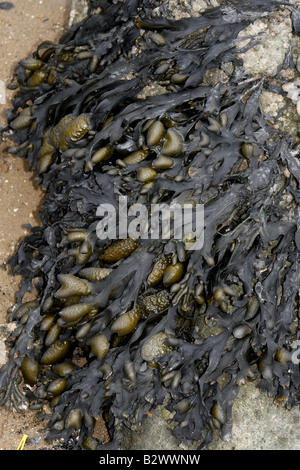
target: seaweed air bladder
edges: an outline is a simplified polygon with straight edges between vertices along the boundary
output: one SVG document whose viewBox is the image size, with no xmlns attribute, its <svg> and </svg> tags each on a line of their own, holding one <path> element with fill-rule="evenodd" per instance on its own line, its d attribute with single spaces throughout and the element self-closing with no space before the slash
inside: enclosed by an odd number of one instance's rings
<svg viewBox="0 0 300 470">
<path fill-rule="evenodd" d="M 275 127 L 261 107 L 260 98 L 265 90 L 273 89 L 281 96 L 287 95 L 276 81 L 282 69 L 273 77 L 255 76 L 243 69 L 243 53 L 257 45 L 258 38 L 250 34 L 247 46 L 240 47 L 245 27 L 284 9 L 290 14 L 295 38 L 300 33 L 298 6 L 278 1 L 236 1 L 206 10 L 199 16 L 172 20 L 165 2 L 147 0 L 109 2 L 91 1 L 87 18 L 71 27 L 57 44 L 45 42 L 16 66 L 10 87 L 16 90 L 3 133 L 16 141 L 11 152 L 27 160 L 36 180 L 47 192 L 40 214 L 41 224 L 21 241 L 17 253 L 8 260 L 12 275 L 19 274 L 24 279 L 8 317 L 18 325 L 8 338 L 9 358 L 0 371 L 0 405 L 16 410 L 49 404 L 52 413 L 44 417 L 48 440 L 73 438 L 73 449 L 119 449 L 124 428 L 138 429 L 153 408 L 162 405 L 169 411 L 169 427 L 179 443 L 206 448 L 216 431 L 225 441 L 231 437 L 233 403 L 241 385 L 258 378 L 258 387 L 288 408 L 299 404 L 300 375 L 292 344 L 299 338 L 299 190 L 298 137 Z M 180 238 L 170 227 L 167 237 L 135 237 L 123 229 L 122 216 L 137 227 L 137 207 L 143 212 L 142 222 L 150 222 L 152 206 L 175 207 L 203 207 L 204 242 L 195 249 L 189 249 L 194 240 L 192 230 L 183 230 Z M 123 237 L 99 237 L 99 225 L 105 216 L 104 208 L 111 208 L 110 226 Z M 95 422 L 100 415 L 105 420 L 111 441 L 105 444 L 93 436 Z M 33 283 L 39 287 L 35 301 L 23 302 L 24 293 L 31 291 Z M 209 83 L 206 76 L 221 72 L 226 79 Z M 281 66 L 297 69 L 291 53 Z M 167 221 L 158 210 L 157 225 Z M 200 326 L 203 322 L 211 329 L 208 336 Z M 126 205 L 118 212 L 120 198 Z M 163 94 L 151 93 L 156 86 Z"/>
</svg>

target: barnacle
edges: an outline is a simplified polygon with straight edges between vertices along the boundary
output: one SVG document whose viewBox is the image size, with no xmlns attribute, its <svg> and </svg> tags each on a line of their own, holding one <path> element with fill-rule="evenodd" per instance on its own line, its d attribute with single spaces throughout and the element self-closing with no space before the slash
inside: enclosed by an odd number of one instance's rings
<svg viewBox="0 0 300 470">
<path fill-rule="evenodd" d="M 8 116 L 9 137 L 17 141 L 11 152 L 27 158 L 31 169 L 39 171 L 38 180 L 47 192 L 41 213 L 42 226 L 33 228 L 20 244 L 17 252 L 8 262 L 12 272 L 24 278 L 9 316 L 17 325 L 8 341 L 10 348 L 9 359 L 0 371 L 0 405 L 21 410 L 32 400 L 37 407 L 49 403 L 52 411 L 47 422 L 48 440 L 74 437 L 74 448 L 101 449 L 102 443 L 93 436 L 94 422 L 101 414 L 107 424 L 112 448 L 119 447 L 124 426 L 136 430 L 151 408 L 163 403 L 174 435 L 186 444 L 192 439 L 205 448 L 216 429 L 225 440 L 231 435 L 233 397 L 239 387 L 258 376 L 260 388 L 288 407 L 299 404 L 299 368 L 292 360 L 292 340 L 298 336 L 299 284 L 300 280 L 298 210 L 300 173 L 297 159 L 298 139 L 274 128 L 261 112 L 260 97 L 263 87 L 278 87 L 260 77 L 250 77 L 241 70 L 241 59 L 236 57 L 237 36 L 253 19 L 270 13 L 280 1 L 234 1 L 230 8 L 207 9 L 200 18 L 168 19 L 154 14 L 157 0 L 100 2 L 90 1 L 90 16 L 65 34 L 58 45 L 43 43 L 33 55 L 17 64 L 14 85 L 19 88 Z M 143 207 L 153 234 L 151 207 L 173 204 L 186 214 L 204 204 L 204 244 L 194 249 L 194 224 L 184 225 L 184 217 L 169 227 L 161 213 L 156 221 L 164 223 L 157 237 L 128 235 L 123 225 L 126 210 L 138 211 Z M 118 215 L 110 215 L 116 235 L 100 240 L 97 235 L 99 205 L 115 209 L 124 196 L 127 202 Z M 227 70 L 227 82 L 206 84 L 205 73 L 216 69 Z M 36 300 L 25 302 L 21 300 L 34 283 L 40 287 Z M 159 97 L 144 93 L 156 82 L 164 91 Z M 22 378 L 32 388 L 25 397 L 19 386 Z M 226 372 L 229 380 L 223 389 L 219 382 Z"/>
</svg>

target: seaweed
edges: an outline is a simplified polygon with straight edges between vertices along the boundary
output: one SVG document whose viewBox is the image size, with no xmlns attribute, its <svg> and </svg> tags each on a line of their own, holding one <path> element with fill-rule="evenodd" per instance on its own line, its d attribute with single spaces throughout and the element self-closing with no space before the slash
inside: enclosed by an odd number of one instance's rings
<svg viewBox="0 0 300 470">
<path fill-rule="evenodd" d="M 19 410 L 31 405 L 35 410 L 49 402 L 52 412 L 47 416 L 47 439 L 74 437 L 74 448 L 97 449 L 119 447 L 124 427 L 137 430 L 151 409 L 161 404 L 170 412 L 170 426 L 174 435 L 184 443 L 198 440 L 200 448 L 207 446 L 215 429 L 225 441 L 231 438 L 232 406 L 240 386 L 259 377 L 259 386 L 287 408 L 299 404 L 299 365 L 292 361 L 293 342 L 299 337 L 299 248 L 298 207 L 300 177 L 297 139 L 274 128 L 260 108 L 261 91 L 271 88 L 285 95 L 281 88 L 265 77 L 253 77 L 242 69 L 242 52 L 257 44 L 257 38 L 248 37 L 250 43 L 241 50 L 239 33 L 255 20 L 281 7 L 290 9 L 294 33 L 298 35 L 298 10 L 287 2 L 254 0 L 223 2 L 220 7 L 207 9 L 201 16 L 175 20 L 167 16 L 161 3 L 153 0 L 107 2 L 90 1 L 88 17 L 65 33 L 58 44 L 43 42 L 31 56 L 17 64 L 10 87 L 16 91 L 4 133 L 17 142 L 9 151 L 27 159 L 36 180 L 47 191 L 40 215 L 41 227 L 33 227 L 8 262 L 12 274 L 22 274 L 23 282 L 9 317 L 18 325 L 9 338 L 9 359 L 0 371 L 0 405 Z M 116 208 L 125 195 L 128 207 L 141 204 L 149 208 L 154 204 L 204 204 L 204 246 L 190 251 L 187 238 L 107 240 L 97 237 L 98 208 L 106 203 Z M 102 414 L 112 440 L 104 445 L 92 436 L 96 419 Z M 223 69 L 227 80 L 209 85 L 205 81 L 206 72 Z M 35 286 L 39 291 L 35 301 L 21 303 L 25 293 Z M 201 320 L 218 331 L 207 337 L 199 326 Z M 158 96 L 150 92 L 153 85 L 161 86 L 164 92 Z M 18 387 L 22 378 L 28 386 L 25 396 Z M 290 50 L 287 64 L 295 66 Z M 116 219 L 114 228 L 121 229 L 121 221 Z"/>
</svg>

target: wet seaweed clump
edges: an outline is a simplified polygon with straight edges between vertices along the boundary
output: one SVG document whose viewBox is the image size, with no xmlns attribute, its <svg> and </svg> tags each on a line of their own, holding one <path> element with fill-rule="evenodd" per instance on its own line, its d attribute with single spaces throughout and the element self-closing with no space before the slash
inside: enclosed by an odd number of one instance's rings
<svg viewBox="0 0 300 470">
<path fill-rule="evenodd" d="M 95 420 L 102 415 L 110 436 L 109 448 L 119 448 L 124 427 L 137 430 L 151 409 L 162 403 L 169 412 L 171 433 L 186 444 L 197 440 L 201 449 L 209 443 L 216 429 L 224 440 L 231 438 L 232 406 L 240 386 L 257 377 L 260 387 L 287 409 L 299 403 L 300 367 L 292 358 L 294 340 L 299 339 L 299 193 L 300 176 L 298 138 L 278 130 L 260 108 L 260 95 L 265 89 L 287 96 L 274 77 L 253 76 L 243 69 L 242 54 L 260 40 L 251 36 L 242 48 L 243 30 L 255 20 L 284 8 L 290 11 L 295 36 L 300 32 L 297 7 L 276 0 L 222 2 L 220 7 L 207 9 L 201 16 L 175 20 L 170 17 L 165 2 L 150 0 L 91 2 L 88 17 L 68 30 L 58 43 L 43 42 L 34 53 L 17 65 L 10 87 L 16 90 L 12 108 L 8 113 L 8 127 L 3 131 L 16 142 L 9 151 L 27 159 L 37 182 L 47 190 L 38 226 L 20 244 L 17 252 L 8 262 L 13 274 L 22 274 L 23 283 L 8 317 L 18 325 L 9 338 L 10 356 L 0 372 L 1 405 L 19 410 L 27 406 L 43 410 L 48 403 L 52 411 L 47 416 L 47 439 L 73 439 L 75 448 L 99 449 L 104 447 L 93 435 Z M 204 205 L 204 245 L 192 251 L 189 231 L 179 239 L 171 232 L 169 238 L 119 236 L 114 239 L 102 239 L 96 234 L 100 219 L 98 208 L 106 204 L 116 207 L 126 199 L 127 208 L 146 207 L 148 211 L 155 204 Z M 226 79 L 209 84 L 205 77 L 220 70 Z M 38 297 L 31 302 L 21 302 L 25 294 L 36 286 Z M 291 49 L 281 67 L 295 68 L 295 58 Z M 121 230 L 121 219 L 117 217 L 113 227 Z M 22 380 L 25 384 L 25 396 L 19 387 Z"/>
</svg>

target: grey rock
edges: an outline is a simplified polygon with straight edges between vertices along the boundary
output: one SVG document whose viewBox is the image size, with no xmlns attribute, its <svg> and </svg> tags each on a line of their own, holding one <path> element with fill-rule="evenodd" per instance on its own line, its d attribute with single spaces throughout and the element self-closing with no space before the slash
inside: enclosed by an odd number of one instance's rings
<svg viewBox="0 0 300 470">
<path fill-rule="evenodd" d="M 88 6 L 88 0 L 72 0 L 70 11 L 69 24 L 69 26 L 81 21 L 87 16 Z"/>
<path fill-rule="evenodd" d="M 17 325 L 13 322 L 5 324 L 0 324 L 0 367 L 6 363 L 7 359 L 7 348 L 5 342 L 6 340 Z"/>
<path fill-rule="evenodd" d="M 298 407 L 290 410 L 275 405 L 272 399 L 268 397 L 265 393 L 260 392 L 257 387 L 258 381 L 246 383 L 248 384 L 241 388 L 233 406 L 233 423 L 231 439 L 227 442 L 222 441 L 216 433 L 213 440 L 207 450 L 300 450 L 300 412 Z"/>
</svg>

